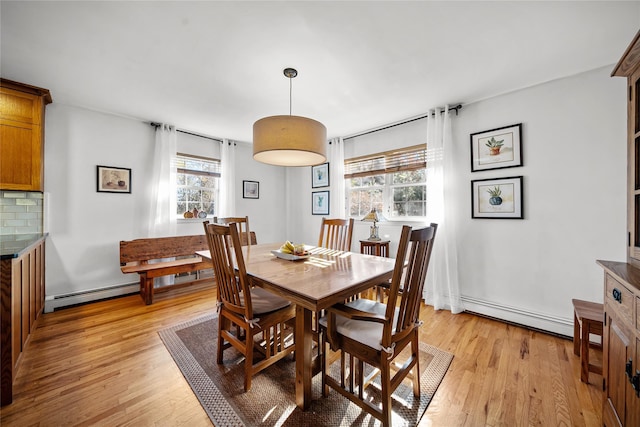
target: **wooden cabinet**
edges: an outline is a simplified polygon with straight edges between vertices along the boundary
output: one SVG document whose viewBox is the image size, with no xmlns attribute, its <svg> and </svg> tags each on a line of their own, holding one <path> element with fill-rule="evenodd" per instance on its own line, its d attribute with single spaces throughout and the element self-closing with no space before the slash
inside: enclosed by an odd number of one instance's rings
<svg viewBox="0 0 640 427">
<path fill-rule="evenodd" d="M 628 121 L 627 156 L 628 167 L 627 182 L 627 220 L 628 242 L 626 262 L 597 261 L 605 270 L 604 291 L 603 369 L 603 424 L 608 427 L 619 426 L 640 426 L 640 97 L 637 93 L 640 89 L 640 32 L 638 32 L 613 71 L 612 76 L 627 77 L 627 117 Z"/>
<path fill-rule="evenodd" d="M 0 190 L 43 191 L 43 176 L 44 112 L 45 105 L 53 101 L 48 90 L 19 83 L 4 79 L 0 79 Z"/>
<path fill-rule="evenodd" d="M 1 406 L 12 402 L 12 396 L 13 380 L 20 362 L 20 357 L 30 335 L 34 329 L 37 321 L 44 308 L 45 296 L 45 235 L 37 238 L 23 250 L 14 256 L 3 256 L 0 260 L 0 358 L 1 362 L 0 385 Z"/>
<path fill-rule="evenodd" d="M 640 30 L 612 72 L 612 76 L 627 77 L 627 161 L 628 165 L 627 176 L 627 215 L 628 241 L 627 262 L 640 268 L 640 97 L 637 93 L 640 89 Z"/>
<path fill-rule="evenodd" d="M 609 427 L 616 426 L 640 426 L 640 269 L 625 262 L 597 261 L 605 270 L 603 353 L 603 424 Z"/>
</svg>

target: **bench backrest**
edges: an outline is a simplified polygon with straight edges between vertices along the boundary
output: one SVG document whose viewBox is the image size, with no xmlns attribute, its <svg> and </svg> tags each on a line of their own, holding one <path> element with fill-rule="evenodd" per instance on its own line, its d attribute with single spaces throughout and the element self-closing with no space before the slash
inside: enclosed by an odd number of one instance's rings
<svg viewBox="0 0 640 427">
<path fill-rule="evenodd" d="M 179 236 L 169 237 L 136 239 L 131 241 L 120 241 L 120 263 L 123 265 L 132 262 L 138 262 L 164 258 L 188 256 L 195 256 L 195 251 L 208 250 L 208 245 L 205 234 L 201 235 Z"/>
</svg>

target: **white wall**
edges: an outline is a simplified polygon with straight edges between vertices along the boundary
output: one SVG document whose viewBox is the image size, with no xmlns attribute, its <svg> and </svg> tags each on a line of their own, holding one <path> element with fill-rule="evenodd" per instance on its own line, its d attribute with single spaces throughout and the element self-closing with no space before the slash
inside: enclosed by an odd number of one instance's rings
<svg viewBox="0 0 640 427">
<path fill-rule="evenodd" d="M 146 225 L 150 203 L 149 195 L 151 166 L 155 137 L 154 128 L 139 121 L 65 105 L 53 103 L 46 109 L 45 178 L 45 228 L 50 234 L 46 244 L 46 274 L 47 312 L 56 307 L 119 294 L 136 290 L 138 275 L 123 275 L 119 267 L 119 241 L 146 237 Z M 253 160 L 251 146 L 239 143 L 237 149 L 236 215 L 249 215 L 252 230 L 256 231 L 259 241 L 275 241 L 285 234 L 283 222 L 275 219 L 281 217 L 285 200 L 284 187 L 284 168 L 263 165 Z M 114 166 L 132 169 L 132 194 L 96 192 L 96 165 Z M 178 132 L 178 151 L 210 157 L 219 158 L 220 153 L 219 142 Z M 177 235 L 203 234 L 202 220 L 178 220 Z M 260 199 L 242 199 L 242 179 L 260 181 Z"/>
<path fill-rule="evenodd" d="M 276 242 L 281 240 L 286 233 L 285 210 L 285 184 L 286 168 L 282 167 L 263 164 L 253 160 L 253 149 L 251 144 L 238 142 L 236 160 L 236 179 L 237 185 L 236 214 L 240 216 L 249 215 L 251 230 L 256 232 L 258 243 Z M 242 180 L 259 181 L 259 199 L 243 199 L 242 194 Z"/>
<path fill-rule="evenodd" d="M 46 291 L 48 297 L 107 287 L 132 281 L 119 271 L 119 240 L 127 240 L 138 236 L 143 228 L 143 221 L 149 201 L 143 197 L 152 154 L 153 128 L 143 123 L 114 116 L 53 103 L 46 109 L 45 176 L 45 223 L 50 235 L 46 243 Z M 96 188 L 96 165 L 132 168 L 131 194 L 115 193 L 97 193 Z"/>
<path fill-rule="evenodd" d="M 454 176 L 456 210 L 453 214 L 457 222 L 461 288 L 466 309 L 544 329 L 571 335 L 572 312 L 571 299 L 577 298 L 603 302 L 603 272 L 595 263 L 596 259 L 625 260 L 626 234 L 626 85 L 624 79 L 609 77 L 612 66 L 465 106 L 455 126 L 456 170 Z M 470 173 L 469 134 L 516 123 L 523 123 L 523 167 Z M 470 181 L 477 179 L 524 175 L 524 220 L 471 219 Z"/>
</svg>

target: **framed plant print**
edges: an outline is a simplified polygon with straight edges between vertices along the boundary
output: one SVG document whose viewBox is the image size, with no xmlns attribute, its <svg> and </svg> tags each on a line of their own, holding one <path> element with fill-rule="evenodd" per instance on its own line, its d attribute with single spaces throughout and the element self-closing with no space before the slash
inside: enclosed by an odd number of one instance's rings
<svg viewBox="0 0 640 427">
<path fill-rule="evenodd" d="M 472 205 L 472 218 L 519 219 L 523 219 L 523 176 L 515 176 L 513 177 L 477 180 L 471 181 Z"/>
<path fill-rule="evenodd" d="M 131 193 L 131 169 L 127 168 L 123 168 L 97 165 L 97 177 L 96 182 L 97 188 L 96 192 L 121 193 Z"/>
<path fill-rule="evenodd" d="M 255 181 L 251 181 L 243 180 L 243 198 L 254 199 L 259 199 L 259 182 Z"/>
<path fill-rule="evenodd" d="M 312 215 L 329 215 L 329 191 L 320 191 L 316 192 L 312 192 Z"/>
<path fill-rule="evenodd" d="M 330 185 L 329 178 L 329 163 L 325 163 L 317 166 L 312 166 L 312 188 L 326 187 Z"/>
<path fill-rule="evenodd" d="M 522 166 L 522 146 L 521 135 L 522 123 L 512 125 L 486 131 L 475 133 L 470 135 L 471 145 L 471 172 L 479 171 Z"/>
</svg>

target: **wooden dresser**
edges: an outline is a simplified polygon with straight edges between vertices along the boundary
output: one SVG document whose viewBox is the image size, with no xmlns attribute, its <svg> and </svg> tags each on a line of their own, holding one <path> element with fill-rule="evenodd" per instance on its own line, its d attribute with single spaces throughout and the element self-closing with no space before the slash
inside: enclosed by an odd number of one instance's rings
<svg viewBox="0 0 640 427">
<path fill-rule="evenodd" d="M 603 389 L 604 393 L 603 424 L 608 427 L 619 426 L 640 426 L 640 269 L 625 262 L 597 261 L 605 269 L 605 281 L 603 347 Z"/>
<path fill-rule="evenodd" d="M 640 426 L 640 95 L 640 32 L 638 32 L 613 71 L 612 76 L 627 77 L 628 132 L 627 145 L 628 171 L 627 188 L 627 220 L 628 242 L 626 262 L 597 261 L 604 271 L 603 380 L 603 424 L 608 427 L 621 426 Z"/>
</svg>

